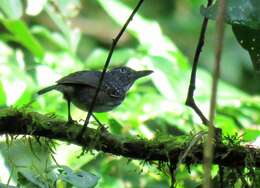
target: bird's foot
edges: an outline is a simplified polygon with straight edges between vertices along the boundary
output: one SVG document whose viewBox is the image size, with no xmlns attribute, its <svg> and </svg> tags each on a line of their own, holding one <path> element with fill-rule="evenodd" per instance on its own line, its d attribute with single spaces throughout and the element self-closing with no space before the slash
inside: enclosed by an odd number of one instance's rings
<svg viewBox="0 0 260 188">
<path fill-rule="evenodd" d="M 98 130 L 102 133 L 108 132 L 108 127 L 102 124 L 99 124 Z"/>
<path fill-rule="evenodd" d="M 77 121 L 72 119 L 68 119 L 68 122 L 67 120 L 66 125 L 70 125 L 77 124 L 79 123 Z"/>
</svg>

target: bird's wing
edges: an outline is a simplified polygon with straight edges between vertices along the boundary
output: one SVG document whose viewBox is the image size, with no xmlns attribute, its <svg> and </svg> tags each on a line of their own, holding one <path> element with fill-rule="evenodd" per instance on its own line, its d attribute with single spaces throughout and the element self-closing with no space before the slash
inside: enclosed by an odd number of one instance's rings
<svg viewBox="0 0 260 188">
<path fill-rule="evenodd" d="M 70 74 L 64 77 L 57 81 L 58 84 L 62 84 L 85 85 L 90 86 L 96 88 L 98 85 L 101 73 L 97 71 L 79 71 Z"/>
</svg>

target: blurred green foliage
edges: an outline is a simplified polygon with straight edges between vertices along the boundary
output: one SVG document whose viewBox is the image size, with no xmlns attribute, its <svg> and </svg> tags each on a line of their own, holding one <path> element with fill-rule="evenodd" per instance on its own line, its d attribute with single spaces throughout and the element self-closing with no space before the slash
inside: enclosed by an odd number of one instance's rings
<svg viewBox="0 0 260 188">
<path fill-rule="evenodd" d="M 127 18 L 136 2 L 135 0 L 96 0 L 81 1 L 77 0 L 41 0 L 37 1 L 31 0 L 1 0 L 0 5 L 0 78 L 0 108 L 8 106 L 25 107 L 33 99 L 35 101 L 29 106 L 34 111 L 66 117 L 67 112 L 66 105 L 60 94 L 54 92 L 35 99 L 35 94 L 37 90 L 54 83 L 57 79 L 74 71 L 85 69 L 101 69 L 106 58 L 111 41 Z M 111 67 L 122 65 L 130 66 L 135 69 L 151 69 L 155 72 L 151 77 L 138 81 L 132 88 L 123 104 L 114 111 L 107 113 L 97 114 L 98 119 L 108 125 L 110 130 L 114 134 L 152 139 L 158 135 L 177 135 L 194 133 L 202 129 L 200 120 L 193 111 L 184 105 L 188 86 L 191 68 L 190 64 L 195 48 L 202 18 L 199 14 L 199 6 L 206 2 L 201 0 L 191 1 L 187 0 L 179 1 L 163 0 L 163 2 L 155 0 L 146 1 L 139 13 L 134 18 L 121 40 L 112 57 Z M 72 187 L 74 179 L 79 170 L 86 171 L 83 179 L 92 176 L 86 172 L 97 174 L 92 178 L 99 182 L 96 187 L 108 188 L 113 187 L 168 187 L 168 177 L 157 169 L 155 165 L 149 165 L 142 162 L 95 152 L 79 157 L 82 148 L 57 141 L 50 146 L 48 141 L 35 142 L 17 138 L 14 142 L 5 142 L 6 137 L 2 137 L 1 148 L 1 165 L 4 169 L 0 171 L 1 182 L 5 184 L 20 185 L 27 187 L 51 187 L 55 184 L 59 187 Z M 260 97 L 248 94 L 255 93 L 260 89 L 257 78 L 248 66 L 250 62 L 246 53 L 237 45 L 230 28 L 227 28 L 224 51 L 222 80 L 219 85 L 217 118 L 215 123 L 223 129 L 225 135 L 239 134 L 247 143 L 259 145 L 260 103 Z M 213 62 L 215 25 L 211 24 L 209 28 L 206 46 L 202 54 L 202 67 L 198 70 L 196 98 L 204 113 L 207 114 L 211 87 L 210 63 Z M 177 176 L 177 187 L 196 187 L 201 184 L 201 180 L 203 176 L 202 167 L 198 165 L 191 167 L 190 175 L 185 167 L 181 166 Z M 85 118 L 86 113 L 73 107 L 73 118 L 79 121 Z M 56 164 L 53 159 L 54 157 L 58 164 L 67 166 L 61 171 L 54 170 Z M 68 176 L 61 178 L 59 172 L 66 172 Z M 51 155 L 50 149 L 55 145 L 55 154 Z M 217 167 L 213 168 L 213 174 L 217 176 Z M 238 180 L 237 185 L 242 185 Z"/>
</svg>

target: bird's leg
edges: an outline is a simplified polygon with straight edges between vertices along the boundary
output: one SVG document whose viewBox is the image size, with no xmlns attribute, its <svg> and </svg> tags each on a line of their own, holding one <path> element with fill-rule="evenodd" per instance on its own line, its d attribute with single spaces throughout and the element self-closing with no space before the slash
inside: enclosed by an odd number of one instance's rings
<svg viewBox="0 0 260 188">
<path fill-rule="evenodd" d="M 68 122 L 66 123 L 70 124 L 74 123 L 74 122 L 71 115 L 70 106 L 71 101 L 68 99 L 67 98 L 67 102 L 68 116 Z"/>
</svg>

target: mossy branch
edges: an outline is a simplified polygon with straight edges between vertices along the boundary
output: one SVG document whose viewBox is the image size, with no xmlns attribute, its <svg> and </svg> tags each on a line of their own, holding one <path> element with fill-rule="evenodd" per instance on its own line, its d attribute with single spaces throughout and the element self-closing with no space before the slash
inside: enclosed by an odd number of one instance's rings
<svg viewBox="0 0 260 188">
<path fill-rule="evenodd" d="M 107 131 L 103 131 L 90 128 L 87 128 L 82 139 L 78 140 L 77 135 L 82 126 L 77 124 L 71 125 L 67 125 L 65 121 L 47 115 L 43 115 L 36 112 L 30 112 L 23 110 L 19 110 L 11 108 L 8 108 L 0 110 L 0 134 L 23 135 L 29 135 L 37 137 L 41 136 L 51 139 L 56 139 L 95 150 L 140 160 L 151 161 L 167 161 L 170 159 L 172 163 L 177 163 L 180 156 L 182 156 L 192 140 L 191 136 L 187 135 L 183 136 L 172 136 L 162 137 L 152 140 L 148 140 L 137 138 L 130 138 L 125 136 L 113 135 Z M 250 166 L 260 167 L 260 150 L 252 147 L 219 144 L 215 146 L 214 163 L 224 166 L 237 168 L 246 166 L 248 164 L 248 158 L 250 158 Z M 200 142 L 194 146 L 192 150 L 187 154 L 183 162 L 187 164 L 198 164 L 202 163 L 203 149 L 203 143 Z"/>
</svg>

